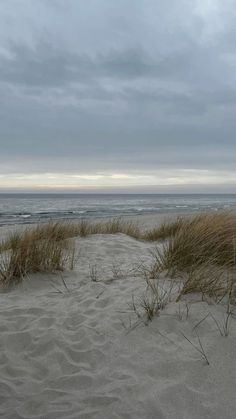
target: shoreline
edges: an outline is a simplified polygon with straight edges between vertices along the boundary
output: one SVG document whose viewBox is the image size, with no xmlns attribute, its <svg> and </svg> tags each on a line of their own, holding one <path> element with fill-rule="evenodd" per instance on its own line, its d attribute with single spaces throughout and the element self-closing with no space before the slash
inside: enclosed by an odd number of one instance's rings
<svg viewBox="0 0 236 419">
<path fill-rule="evenodd" d="M 68 223 L 75 224 L 80 222 L 85 221 L 92 224 L 97 222 L 100 223 L 115 219 L 123 219 L 121 220 L 137 223 L 142 230 L 157 227 L 163 222 L 169 222 L 174 220 L 179 217 L 189 217 L 201 214 L 202 210 L 198 212 L 188 212 L 178 213 L 180 212 L 172 213 L 164 213 L 160 214 L 158 213 L 154 214 L 130 215 L 126 215 L 107 217 L 95 217 L 72 219 L 52 219 L 44 222 L 34 223 L 24 223 L 0 225 L 0 236 L 2 232 L 4 236 L 9 232 L 11 233 L 17 231 L 23 231 L 27 229 L 33 228 L 38 225 L 52 223 Z M 210 212 L 214 213 L 214 211 L 208 211 Z"/>
</svg>

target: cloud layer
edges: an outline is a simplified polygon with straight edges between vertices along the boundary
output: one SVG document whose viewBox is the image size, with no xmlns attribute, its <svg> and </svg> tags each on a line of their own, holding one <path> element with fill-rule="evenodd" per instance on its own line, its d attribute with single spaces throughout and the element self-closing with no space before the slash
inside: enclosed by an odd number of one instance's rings
<svg viewBox="0 0 236 419">
<path fill-rule="evenodd" d="M 92 0 L 88 2 L 65 0 L 20 0 L 1 0 L 0 9 L 0 189 L 25 188 L 71 187 L 75 188 L 98 187 L 140 186 L 147 190 L 149 186 L 186 185 L 186 190 L 193 189 L 187 185 L 202 185 L 210 191 L 212 186 L 234 191 L 236 172 L 235 168 L 236 96 L 236 13 L 234 1 L 200 0 L 187 1 L 173 0 L 170 5 L 158 0 L 119 1 L 113 0 Z M 194 176 L 189 175 L 192 169 Z"/>
</svg>

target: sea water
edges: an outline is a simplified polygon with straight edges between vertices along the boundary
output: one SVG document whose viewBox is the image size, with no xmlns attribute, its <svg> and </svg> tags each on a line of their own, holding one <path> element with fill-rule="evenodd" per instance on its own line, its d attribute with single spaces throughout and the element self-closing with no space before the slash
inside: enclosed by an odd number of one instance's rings
<svg viewBox="0 0 236 419">
<path fill-rule="evenodd" d="M 236 195 L 202 195 L 198 194 L 194 195 L 186 194 L 0 194 L 0 225 L 5 225 L 31 223 L 45 222 L 51 220 L 72 220 L 90 218 L 105 218 L 149 214 L 192 213 L 203 211 L 218 211 L 228 209 L 236 209 Z"/>
</svg>

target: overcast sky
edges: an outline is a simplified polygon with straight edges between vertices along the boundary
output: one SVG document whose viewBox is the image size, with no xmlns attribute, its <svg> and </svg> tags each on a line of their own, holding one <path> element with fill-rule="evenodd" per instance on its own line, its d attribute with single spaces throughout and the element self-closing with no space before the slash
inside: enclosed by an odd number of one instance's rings
<svg viewBox="0 0 236 419">
<path fill-rule="evenodd" d="M 88 0 L 0 0 L 0 191 L 86 191 L 181 192 L 236 192 L 236 0 Z"/>
</svg>

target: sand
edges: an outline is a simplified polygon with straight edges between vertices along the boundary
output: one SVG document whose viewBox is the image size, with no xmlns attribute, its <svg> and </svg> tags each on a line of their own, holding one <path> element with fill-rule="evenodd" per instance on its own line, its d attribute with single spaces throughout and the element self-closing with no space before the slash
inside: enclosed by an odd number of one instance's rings
<svg viewBox="0 0 236 419">
<path fill-rule="evenodd" d="M 225 305 L 202 302 L 198 295 L 188 296 L 190 310 L 188 316 L 185 301 L 169 303 L 159 315 L 147 324 L 144 315 L 139 319 L 132 309 L 132 297 L 140 312 L 139 299 L 145 294 L 146 282 L 136 267 L 151 262 L 151 253 L 157 244 L 137 241 L 122 234 L 114 235 L 100 235 L 76 239 L 77 258 L 74 271 L 62 273 L 68 289 L 64 286 L 60 274 L 42 275 L 33 275 L 11 291 L 0 294 L 0 417 L 8 419 L 25 418 L 50 419 L 71 418 L 86 418 L 195 419 L 234 419 L 236 407 L 235 393 L 236 371 L 235 351 L 236 345 L 236 321 L 234 315 L 231 320 L 229 337 L 221 336 L 211 315 L 196 328 L 209 361 L 209 366 L 183 335 L 187 336 L 195 345 L 199 343 L 193 328 L 210 312 L 220 322 L 224 321 Z M 166 278 L 165 287 L 169 283 Z"/>
</svg>

